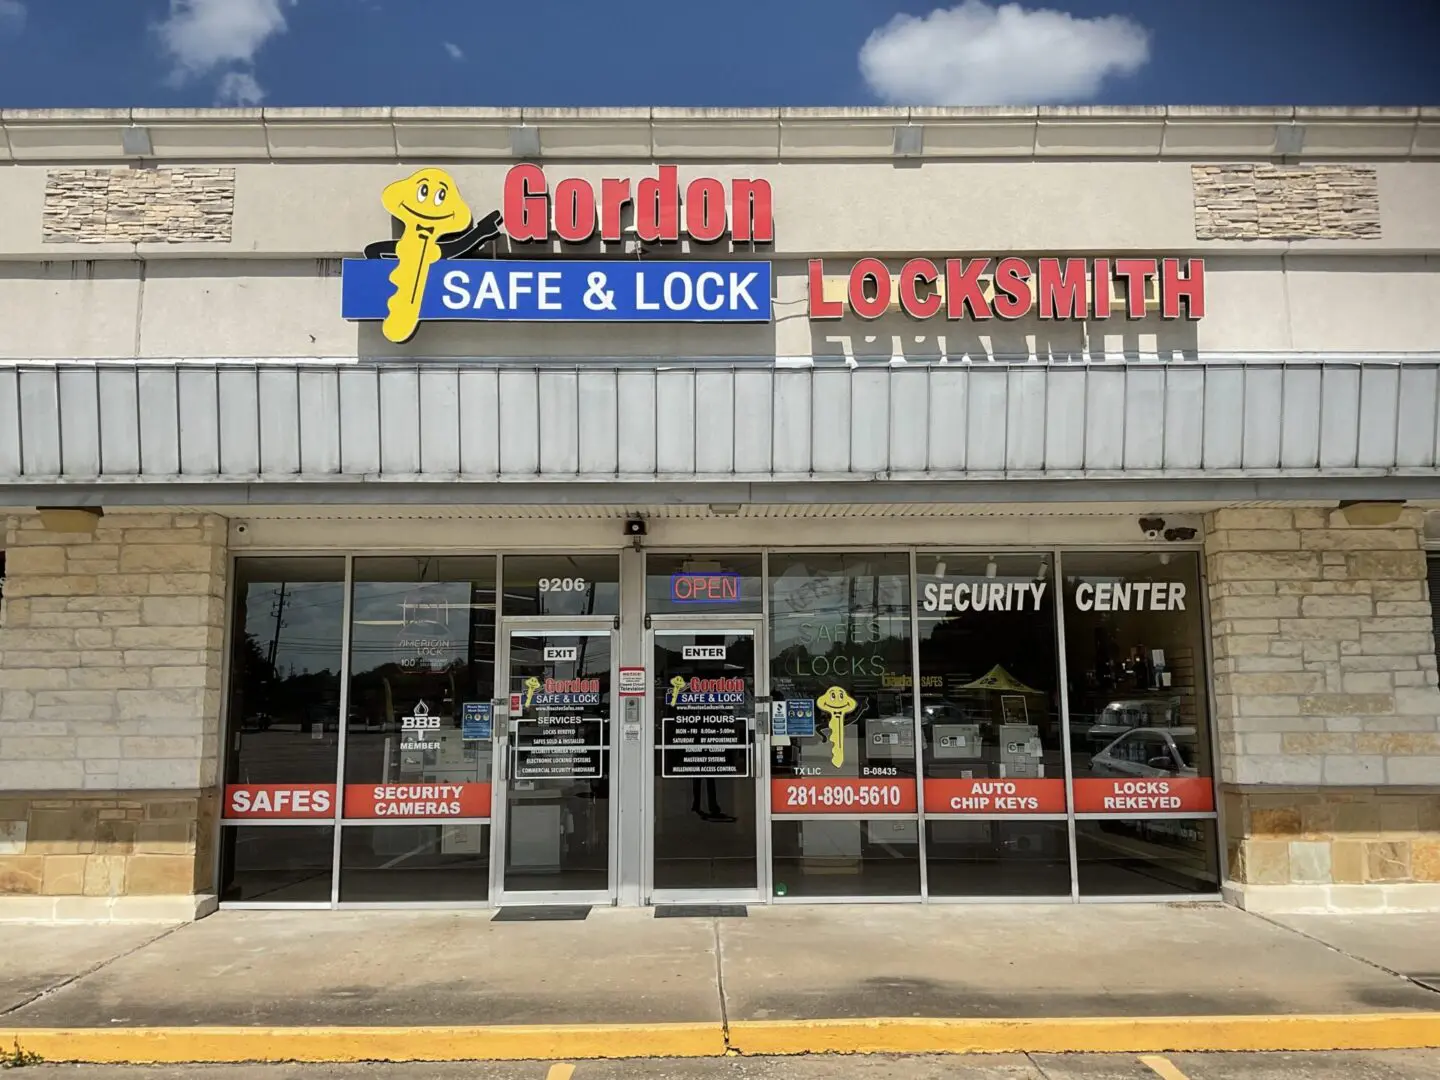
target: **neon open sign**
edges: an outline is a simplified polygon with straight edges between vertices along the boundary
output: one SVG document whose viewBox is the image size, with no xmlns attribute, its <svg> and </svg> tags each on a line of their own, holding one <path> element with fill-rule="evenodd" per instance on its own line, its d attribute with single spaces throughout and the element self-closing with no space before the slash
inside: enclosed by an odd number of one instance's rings
<svg viewBox="0 0 1440 1080">
<path fill-rule="evenodd" d="M 687 573 L 678 572 L 671 575 L 670 596 L 673 602 L 685 604 L 738 604 L 741 600 L 741 578 L 739 573 L 731 572 Z"/>
</svg>

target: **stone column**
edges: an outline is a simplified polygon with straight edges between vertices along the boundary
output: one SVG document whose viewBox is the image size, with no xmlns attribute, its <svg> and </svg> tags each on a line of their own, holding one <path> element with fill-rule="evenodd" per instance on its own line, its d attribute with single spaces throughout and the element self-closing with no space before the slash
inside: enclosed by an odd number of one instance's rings
<svg viewBox="0 0 1440 1080">
<path fill-rule="evenodd" d="M 216 819 L 226 570 L 226 521 L 213 515 L 113 512 L 96 520 L 93 534 L 48 531 L 38 513 L 12 517 L 5 530 L 6 584 L 0 619 L 0 919 L 184 919 L 203 914 L 213 906 L 213 848 Z"/>
<path fill-rule="evenodd" d="M 1419 510 L 1405 509 L 1383 525 L 1359 511 L 1298 509 L 1220 509 L 1206 518 L 1206 548 L 1214 648 L 1214 682 L 1227 853 L 1226 895 L 1242 907 L 1271 910 L 1440 909 L 1440 704 Z"/>
</svg>

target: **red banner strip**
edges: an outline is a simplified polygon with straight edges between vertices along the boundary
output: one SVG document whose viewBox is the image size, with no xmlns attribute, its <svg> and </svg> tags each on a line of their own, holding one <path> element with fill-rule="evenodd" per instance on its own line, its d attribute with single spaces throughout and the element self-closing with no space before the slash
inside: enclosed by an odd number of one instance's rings
<svg viewBox="0 0 1440 1080">
<path fill-rule="evenodd" d="M 825 814 L 876 815 L 917 812 L 917 788 L 914 778 L 833 778 L 808 777 L 800 778 L 772 779 L 771 784 L 771 815 Z"/>
<path fill-rule="evenodd" d="M 1215 810 L 1213 780 L 1207 777 L 1178 777 L 1161 779 L 1139 778 L 1084 778 L 1074 780 L 1076 812 L 1133 816 L 1137 814 L 1168 813 L 1207 813 Z"/>
<path fill-rule="evenodd" d="M 345 817 L 369 819 L 402 818 L 489 818 L 491 813 L 491 785 L 487 783 L 445 783 L 426 782 L 402 784 L 345 784 Z"/>
<path fill-rule="evenodd" d="M 1063 814 L 1066 810 L 1064 779 L 947 779 L 927 778 L 925 782 L 925 809 L 929 814 L 963 814 L 986 815 L 1009 814 Z"/>
<path fill-rule="evenodd" d="M 264 819 L 331 819 L 334 815 L 336 788 L 335 784 L 238 784 L 226 786 L 223 818 L 237 820 Z"/>
</svg>

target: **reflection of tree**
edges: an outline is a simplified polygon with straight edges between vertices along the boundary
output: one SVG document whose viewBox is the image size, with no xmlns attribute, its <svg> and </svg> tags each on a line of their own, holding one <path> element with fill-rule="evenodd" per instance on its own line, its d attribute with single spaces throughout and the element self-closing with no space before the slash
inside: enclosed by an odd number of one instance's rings
<svg viewBox="0 0 1440 1080">
<path fill-rule="evenodd" d="M 339 674 L 327 669 L 297 672 L 292 665 L 283 673 L 268 655 L 266 646 L 258 636 L 248 632 L 240 638 L 236 659 L 235 682 L 238 716 L 242 721 L 261 716 L 268 718 L 268 722 L 310 722 L 317 718 L 309 715 L 316 706 L 334 708 L 338 702 Z"/>
</svg>

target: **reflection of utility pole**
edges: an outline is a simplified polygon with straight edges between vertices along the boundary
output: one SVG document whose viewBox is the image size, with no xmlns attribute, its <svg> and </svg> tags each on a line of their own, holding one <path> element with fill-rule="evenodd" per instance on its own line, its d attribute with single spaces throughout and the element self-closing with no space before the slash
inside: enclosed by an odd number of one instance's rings
<svg viewBox="0 0 1440 1080">
<path fill-rule="evenodd" d="M 286 589 L 286 584 L 282 582 L 279 587 L 278 598 L 272 610 L 275 621 L 275 627 L 270 646 L 268 658 L 268 664 L 272 673 L 278 675 L 275 669 L 277 658 L 279 640 L 281 630 L 284 626 L 284 610 L 287 598 Z"/>
</svg>

